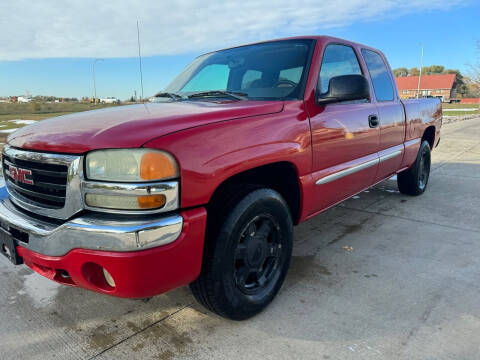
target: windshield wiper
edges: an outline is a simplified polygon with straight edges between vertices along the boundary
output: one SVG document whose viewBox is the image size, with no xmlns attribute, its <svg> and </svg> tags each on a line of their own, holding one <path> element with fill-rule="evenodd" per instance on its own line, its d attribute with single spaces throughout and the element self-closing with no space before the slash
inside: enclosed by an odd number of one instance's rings
<svg viewBox="0 0 480 360">
<path fill-rule="evenodd" d="M 209 91 L 194 93 L 189 95 L 188 98 L 209 97 L 214 97 L 225 96 L 236 99 L 237 100 L 248 100 L 248 94 L 239 92 L 226 91 L 218 90 L 211 90 L 213 91 Z"/>
<path fill-rule="evenodd" d="M 161 92 L 156 94 L 152 97 L 168 97 L 175 101 L 177 101 L 182 99 L 184 98 L 180 95 L 175 93 L 169 92 Z"/>
</svg>

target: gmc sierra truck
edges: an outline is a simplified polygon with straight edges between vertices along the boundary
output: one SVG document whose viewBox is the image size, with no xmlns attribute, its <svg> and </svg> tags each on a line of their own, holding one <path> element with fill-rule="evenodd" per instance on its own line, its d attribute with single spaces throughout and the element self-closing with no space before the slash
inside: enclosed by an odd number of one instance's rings
<svg viewBox="0 0 480 360">
<path fill-rule="evenodd" d="M 237 320 L 249 318 L 264 309 L 279 291 L 288 270 L 292 251 L 293 227 L 338 203 L 396 174 L 400 193 L 416 196 L 424 193 L 429 179 L 431 150 L 439 143 L 442 118 L 441 103 L 436 99 L 400 100 L 391 70 L 383 54 L 371 47 L 328 36 L 308 36 L 269 41 L 213 52 L 200 56 L 184 69 L 163 92 L 156 94 L 154 102 L 99 110 L 52 118 L 23 128 L 11 134 L 3 151 L 2 163 L 5 183 L 0 190 L 0 251 L 15 264 L 24 264 L 43 276 L 63 284 L 124 298 L 146 298 L 189 284 L 196 299 L 207 308 L 223 316 Z"/>
</svg>

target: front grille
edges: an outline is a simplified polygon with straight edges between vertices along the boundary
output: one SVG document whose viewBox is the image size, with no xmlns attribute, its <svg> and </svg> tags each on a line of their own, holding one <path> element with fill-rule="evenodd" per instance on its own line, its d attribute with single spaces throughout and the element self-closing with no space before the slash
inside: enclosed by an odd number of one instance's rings
<svg viewBox="0 0 480 360">
<path fill-rule="evenodd" d="M 55 209 L 59 209 L 65 206 L 68 168 L 66 165 L 54 164 L 31 160 L 18 159 L 4 154 L 2 162 L 6 183 L 10 191 L 23 200 L 38 206 Z M 21 171 L 27 170 L 28 174 L 22 179 L 11 175 L 10 167 L 12 166 Z"/>
</svg>

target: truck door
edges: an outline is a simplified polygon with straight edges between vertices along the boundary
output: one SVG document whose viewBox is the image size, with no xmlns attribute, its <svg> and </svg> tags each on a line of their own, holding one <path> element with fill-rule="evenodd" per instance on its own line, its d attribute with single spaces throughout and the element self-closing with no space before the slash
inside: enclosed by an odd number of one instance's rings
<svg viewBox="0 0 480 360">
<path fill-rule="evenodd" d="M 309 111 L 311 124 L 313 155 L 313 180 L 316 184 L 314 192 L 315 207 L 317 211 L 339 202 L 372 185 L 377 171 L 378 163 L 378 149 L 380 133 L 378 128 L 369 126 L 369 122 L 375 122 L 378 117 L 376 106 L 368 100 L 341 102 L 324 105 L 311 105 L 313 111 Z M 328 89 L 329 80 L 333 77 L 342 75 L 359 74 L 365 75 L 358 60 L 358 55 L 352 46 L 344 44 L 333 43 L 326 46 L 322 58 L 317 87 L 317 94 L 325 93 Z"/>
<path fill-rule="evenodd" d="M 377 174 L 375 180 L 377 182 L 393 174 L 400 168 L 403 156 L 404 149 L 405 129 L 405 118 L 404 109 L 394 89 L 392 76 L 390 71 L 383 56 L 377 52 L 366 49 L 362 49 L 362 54 L 371 79 L 374 90 L 378 112 L 379 128 L 380 128 L 379 165 Z"/>
</svg>

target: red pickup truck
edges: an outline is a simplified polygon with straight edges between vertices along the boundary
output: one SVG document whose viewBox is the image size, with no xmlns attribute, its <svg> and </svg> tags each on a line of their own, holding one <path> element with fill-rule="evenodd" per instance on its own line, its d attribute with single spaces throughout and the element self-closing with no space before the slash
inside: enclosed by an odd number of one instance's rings
<svg viewBox="0 0 480 360">
<path fill-rule="evenodd" d="M 38 273 L 60 283 L 119 297 L 145 298 L 188 284 L 199 302 L 212 311 L 233 319 L 245 319 L 261 311 L 273 300 L 284 280 L 290 263 L 294 226 L 397 173 L 400 192 L 410 195 L 423 194 L 429 181 L 430 151 L 439 143 L 442 118 L 441 103 L 435 99 L 401 101 L 389 66 L 382 52 L 370 47 L 327 36 L 312 36 L 274 40 L 209 53 L 195 58 L 152 103 L 118 107 L 53 118 L 22 128 L 9 136 L 2 160 L 5 183 L 0 192 L 0 251 L 15 264 L 24 263 Z"/>
</svg>

